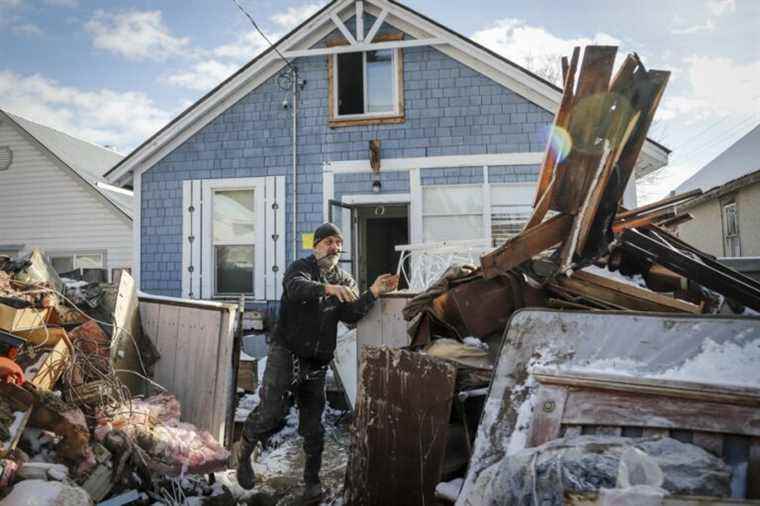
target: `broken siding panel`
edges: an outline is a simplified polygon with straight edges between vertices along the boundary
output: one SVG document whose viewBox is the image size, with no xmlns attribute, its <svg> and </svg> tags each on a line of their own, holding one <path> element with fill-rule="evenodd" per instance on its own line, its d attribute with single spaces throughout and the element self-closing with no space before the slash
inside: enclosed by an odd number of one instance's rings
<svg viewBox="0 0 760 506">
<path fill-rule="evenodd" d="M 107 269 L 132 266 L 132 244 L 131 221 L 120 215 L 73 174 L 59 167 L 41 150 L 7 123 L 0 123 L 0 146 L 9 146 L 13 152 L 13 163 L 8 170 L 0 171 L 0 187 L 4 190 L 0 205 L 0 235 L 5 243 L 32 245 L 39 247 L 50 253 L 80 251 L 105 252 Z"/>
</svg>

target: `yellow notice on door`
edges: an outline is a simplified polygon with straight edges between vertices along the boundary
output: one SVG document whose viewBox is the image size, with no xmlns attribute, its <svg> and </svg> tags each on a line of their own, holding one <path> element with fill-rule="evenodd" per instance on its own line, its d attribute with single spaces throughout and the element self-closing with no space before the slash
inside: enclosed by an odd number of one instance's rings
<svg viewBox="0 0 760 506">
<path fill-rule="evenodd" d="M 302 248 L 305 250 L 309 250 L 313 249 L 313 245 L 314 235 L 313 233 L 303 233 L 302 236 Z"/>
</svg>

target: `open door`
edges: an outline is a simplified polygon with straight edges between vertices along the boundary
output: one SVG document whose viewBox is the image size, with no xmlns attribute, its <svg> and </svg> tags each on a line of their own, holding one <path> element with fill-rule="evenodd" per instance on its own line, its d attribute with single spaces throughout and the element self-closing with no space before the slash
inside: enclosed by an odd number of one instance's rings
<svg viewBox="0 0 760 506">
<path fill-rule="evenodd" d="M 350 273 L 356 280 L 357 274 L 357 266 L 355 261 L 356 243 L 357 234 L 355 229 L 357 220 L 356 213 L 356 206 L 339 202 L 341 201 L 330 199 L 328 209 L 328 221 L 333 223 L 339 227 L 344 235 L 344 246 L 343 253 L 340 258 L 341 268 Z"/>
</svg>

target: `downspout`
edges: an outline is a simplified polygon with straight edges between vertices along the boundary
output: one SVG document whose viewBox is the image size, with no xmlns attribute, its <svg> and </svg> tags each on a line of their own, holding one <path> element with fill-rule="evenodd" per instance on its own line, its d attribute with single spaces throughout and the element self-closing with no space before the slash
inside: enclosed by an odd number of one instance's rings
<svg viewBox="0 0 760 506">
<path fill-rule="evenodd" d="M 296 236 L 297 232 L 297 120 L 298 88 L 298 77 L 295 67 L 291 69 L 292 92 L 292 182 L 292 249 L 291 262 L 296 260 L 297 256 L 297 240 Z"/>
</svg>

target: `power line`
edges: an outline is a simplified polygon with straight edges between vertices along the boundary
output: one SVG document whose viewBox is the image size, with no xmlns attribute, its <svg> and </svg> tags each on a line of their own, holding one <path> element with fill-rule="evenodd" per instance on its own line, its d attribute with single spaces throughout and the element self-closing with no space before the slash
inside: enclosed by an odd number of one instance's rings
<svg viewBox="0 0 760 506">
<path fill-rule="evenodd" d="M 291 70 L 296 74 L 296 69 L 289 60 L 287 60 L 281 52 L 277 48 L 269 39 L 266 35 L 259 27 L 254 19 L 250 13 L 240 4 L 238 0 L 232 0 L 238 8 L 249 20 L 255 29 L 263 38 L 276 53 Z"/>
<path fill-rule="evenodd" d="M 734 138 L 738 132 L 742 131 L 745 126 L 749 123 L 753 123 L 760 119 L 757 115 L 757 113 L 751 113 L 734 126 L 720 134 L 701 146 L 690 152 L 688 156 L 684 157 L 680 162 L 681 163 L 698 159 L 706 152 L 723 143 L 728 139 Z M 733 141 L 734 142 L 744 136 L 748 132 L 745 132 Z"/>
</svg>

